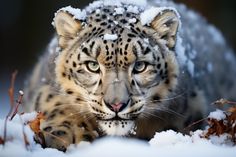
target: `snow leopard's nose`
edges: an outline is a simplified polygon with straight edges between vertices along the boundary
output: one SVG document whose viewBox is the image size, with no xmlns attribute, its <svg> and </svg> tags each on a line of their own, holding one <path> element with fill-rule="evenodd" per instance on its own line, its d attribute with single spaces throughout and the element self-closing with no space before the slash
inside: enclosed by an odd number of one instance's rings
<svg viewBox="0 0 236 157">
<path fill-rule="evenodd" d="M 119 112 L 121 108 L 124 104 L 122 103 L 115 103 L 117 104 L 112 104 L 111 107 L 112 110 L 116 112 Z"/>
<path fill-rule="evenodd" d="M 105 102 L 106 106 L 111 110 L 117 113 L 118 112 L 122 111 L 128 104 L 130 102 L 125 103 L 121 103 L 109 104 Z"/>
<path fill-rule="evenodd" d="M 109 109 L 115 112 L 119 112 L 125 108 L 128 104 L 130 99 L 130 95 L 124 81 L 114 81 L 110 84 L 109 84 L 107 88 L 105 93 L 104 94 L 104 98 L 103 98 L 106 105 Z"/>
</svg>

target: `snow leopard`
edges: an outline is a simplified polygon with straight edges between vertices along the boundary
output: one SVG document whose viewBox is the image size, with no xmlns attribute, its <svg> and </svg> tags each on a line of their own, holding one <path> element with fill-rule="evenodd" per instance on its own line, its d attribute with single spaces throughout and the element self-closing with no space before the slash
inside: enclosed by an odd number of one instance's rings
<svg viewBox="0 0 236 157">
<path fill-rule="evenodd" d="M 143 1 L 105 0 L 93 2 L 83 9 L 74 8 L 70 6 L 60 9 L 55 15 L 53 23 L 56 33 L 30 75 L 25 89 L 24 104 L 25 111 L 41 111 L 46 117 L 40 126 L 45 142 L 46 147 L 52 147 L 64 151 L 69 144 L 76 144 L 82 141 L 91 141 L 104 136 L 119 136 L 149 140 L 157 132 L 169 129 L 185 133 L 185 127 L 197 120 L 204 118 L 212 107 L 210 103 L 220 98 L 235 98 L 236 88 L 236 60 L 232 50 L 225 40 L 220 31 L 210 24 L 199 14 L 183 5 L 168 0 Z"/>
</svg>

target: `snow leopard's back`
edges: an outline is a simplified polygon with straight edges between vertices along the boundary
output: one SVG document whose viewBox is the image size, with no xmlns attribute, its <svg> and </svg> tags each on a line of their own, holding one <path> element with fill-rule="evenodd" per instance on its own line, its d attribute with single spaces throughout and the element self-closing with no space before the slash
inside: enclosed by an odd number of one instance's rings
<svg viewBox="0 0 236 157">
<path fill-rule="evenodd" d="M 191 90 L 193 84 L 197 86 L 198 89 L 203 90 L 207 98 L 207 105 L 214 101 L 221 98 L 227 98 L 232 100 L 236 99 L 236 58 L 233 51 L 222 35 L 220 31 L 212 25 L 207 22 L 207 20 L 196 12 L 188 8 L 183 4 L 177 4 L 167 0 L 154 0 L 150 3 L 156 6 L 174 7 L 179 12 L 182 24 L 180 30 L 179 34 L 181 38 L 177 44 L 176 47 L 178 58 L 181 64 L 182 69 L 183 77 L 186 77 L 185 72 L 189 73 L 190 78 L 187 89 Z M 187 84 L 184 81 L 183 84 Z"/>
</svg>

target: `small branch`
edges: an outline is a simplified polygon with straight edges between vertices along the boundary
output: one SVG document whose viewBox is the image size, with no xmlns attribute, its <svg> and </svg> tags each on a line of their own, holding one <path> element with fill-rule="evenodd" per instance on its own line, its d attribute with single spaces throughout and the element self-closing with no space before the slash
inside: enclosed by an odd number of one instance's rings
<svg viewBox="0 0 236 157">
<path fill-rule="evenodd" d="M 7 133 L 7 121 L 10 116 L 10 115 L 12 112 L 14 105 L 14 86 L 16 77 L 18 72 L 17 71 L 16 69 L 12 74 L 11 79 L 11 84 L 9 89 L 8 92 L 10 100 L 10 109 L 5 119 L 4 126 L 3 145 L 5 144 Z"/>
<path fill-rule="evenodd" d="M 8 92 L 10 100 L 11 109 L 9 114 L 10 114 L 14 106 L 14 88 L 16 77 L 18 72 L 16 69 L 12 74 L 11 78 L 11 82 L 10 87 L 8 90 Z"/>
<path fill-rule="evenodd" d="M 236 102 L 230 101 L 226 99 L 222 98 L 223 99 L 220 99 L 212 103 L 214 105 L 221 105 L 222 106 L 226 104 L 232 105 L 236 105 Z"/>
<path fill-rule="evenodd" d="M 26 149 L 28 149 L 28 147 L 30 144 L 25 133 L 25 126 L 21 117 L 22 116 L 18 116 L 20 117 L 20 120 L 22 124 L 22 132 L 25 146 Z"/>
<path fill-rule="evenodd" d="M 17 100 L 17 104 L 15 108 L 14 107 L 14 112 L 13 112 L 11 117 L 10 120 L 12 120 L 17 113 L 18 111 L 19 106 L 22 104 L 23 98 L 24 93 L 21 91 L 19 91 L 19 95 Z"/>
<path fill-rule="evenodd" d="M 207 120 L 207 118 L 202 118 L 204 119 L 201 119 L 192 123 L 186 127 L 185 126 L 184 130 L 188 130 L 193 126 L 203 121 Z"/>
</svg>

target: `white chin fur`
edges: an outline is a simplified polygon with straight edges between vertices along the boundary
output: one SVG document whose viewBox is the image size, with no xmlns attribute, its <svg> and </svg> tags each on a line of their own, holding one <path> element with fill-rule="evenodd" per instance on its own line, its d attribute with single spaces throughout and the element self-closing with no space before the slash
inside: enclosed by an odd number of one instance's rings
<svg viewBox="0 0 236 157">
<path fill-rule="evenodd" d="M 100 121 L 98 122 L 101 130 L 104 131 L 105 134 L 113 136 L 123 136 L 127 135 L 131 132 L 134 127 L 134 122 L 132 121 L 118 121 L 115 120 L 111 121 Z"/>
</svg>

